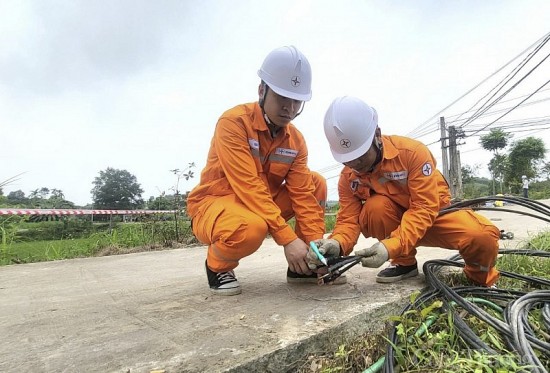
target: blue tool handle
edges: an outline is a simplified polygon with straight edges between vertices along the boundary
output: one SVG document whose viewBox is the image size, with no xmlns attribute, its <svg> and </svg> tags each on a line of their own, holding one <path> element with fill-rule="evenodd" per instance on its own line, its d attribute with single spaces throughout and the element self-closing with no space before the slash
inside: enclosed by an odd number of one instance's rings
<svg viewBox="0 0 550 373">
<path fill-rule="evenodd" d="M 310 246 L 317 256 L 320 261 L 326 266 L 327 266 L 327 259 L 320 253 L 316 244 L 312 241 L 310 242 Z"/>
</svg>

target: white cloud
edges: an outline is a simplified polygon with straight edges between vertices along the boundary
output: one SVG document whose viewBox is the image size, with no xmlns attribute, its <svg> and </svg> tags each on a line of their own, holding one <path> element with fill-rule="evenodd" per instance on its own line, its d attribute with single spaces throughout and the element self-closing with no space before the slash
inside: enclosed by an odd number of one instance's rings
<svg viewBox="0 0 550 373">
<path fill-rule="evenodd" d="M 204 165 L 214 126 L 220 114 L 232 106 L 257 99 L 257 70 L 268 51 L 281 45 L 294 44 L 306 54 L 314 69 L 313 98 L 295 123 L 308 139 L 311 169 L 322 169 L 334 163 L 320 127 L 326 108 L 335 96 L 346 94 L 357 95 L 377 108 L 383 133 L 407 134 L 549 31 L 550 3 L 544 0 L 435 2 L 381 1 L 213 1 L 192 2 L 170 1 L 29 1 L 4 1 L 0 3 L 0 125 L 3 137 L 0 153 L 0 181 L 25 171 L 20 181 L 3 189 L 7 191 L 20 189 L 25 192 L 42 187 L 62 189 L 68 199 L 80 204 L 89 203 L 93 178 L 107 167 L 126 169 L 137 177 L 147 198 L 173 186 L 175 180 L 169 169 L 184 168 L 190 162 L 197 163 L 196 176 Z M 481 150 L 464 153 L 463 161 L 482 160 L 485 165 L 490 156 Z M 528 117 L 541 111 L 535 106 L 516 115 Z M 191 189 L 198 181 L 198 177 L 183 184 L 181 190 Z M 456 114 L 465 109 L 457 106 L 442 115 Z M 476 141 L 468 141 L 463 149 L 477 148 Z M 540 70 L 542 76 L 550 76 L 547 63 Z M 525 89 L 531 89 L 540 77 Z"/>
</svg>

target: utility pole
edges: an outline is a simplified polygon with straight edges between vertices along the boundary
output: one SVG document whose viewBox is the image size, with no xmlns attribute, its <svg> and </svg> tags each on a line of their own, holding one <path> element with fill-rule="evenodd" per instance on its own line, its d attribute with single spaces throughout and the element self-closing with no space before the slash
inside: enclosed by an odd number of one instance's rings
<svg viewBox="0 0 550 373">
<path fill-rule="evenodd" d="M 463 197 L 460 156 L 457 146 L 457 138 L 463 136 L 462 132 L 457 131 L 454 126 L 449 126 L 449 156 L 450 160 L 449 179 L 449 184 L 451 191 L 451 197 L 454 199 L 462 199 Z"/>
<path fill-rule="evenodd" d="M 449 165 L 448 152 L 447 137 L 447 133 L 445 121 L 444 117 L 440 117 L 441 142 L 442 158 L 443 175 L 449 184 Z"/>
</svg>

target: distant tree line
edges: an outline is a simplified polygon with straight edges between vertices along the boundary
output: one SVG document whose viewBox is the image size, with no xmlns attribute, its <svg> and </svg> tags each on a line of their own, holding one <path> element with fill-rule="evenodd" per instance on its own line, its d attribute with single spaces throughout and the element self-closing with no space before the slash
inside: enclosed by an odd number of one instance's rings
<svg viewBox="0 0 550 373">
<path fill-rule="evenodd" d="M 462 178 L 465 199 L 487 195 L 504 194 L 521 194 L 522 184 L 521 178 L 523 174 L 530 180 L 529 189 L 530 198 L 550 198 L 550 162 L 544 160 L 547 150 L 542 139 L 534 137 L 529 137 L 509 143 L 512 135 L 500 129 L 492 129 L 488 134 L 480 137 L 480 144 L 484 149 L 494 153 L 487 165 L 492 179 L 477 177 L 480 165 L 471 166 L 467 165 L 462 167 Z"/>
<path fill-rule="evenodd" d="M 54 188 L 41 187 L 32 191 L 27 196 L 22 190 L 17 190 L 4 195 L 2 187 L 10 183 L 0 182 L 0 207 L 51 209 L 62 209 L 83 208 L 129 210 L 141 209 L 162 210 L 180 209 L 185 207 L 187 193 L 180 193 L 179 188 L 180 179 L 188 180 L 194 177 L 193 171 L 194 163 L 190 163 L 187 168 L 182 171 L 178 169 L 169 170 L 177 176 L 172 195 L 162 191 L 158 197 L 151 196 L 146 203 L 142 197 L 143 190 L 136 177 L 126 170 L 115 169 L 110 167 L 100 172 L 93 182 L 93 187 L 91 191 L 93 204 L 85 206 L 77 206 L 72 202 L 66 199 L 62 190 Z"/>
</svg>

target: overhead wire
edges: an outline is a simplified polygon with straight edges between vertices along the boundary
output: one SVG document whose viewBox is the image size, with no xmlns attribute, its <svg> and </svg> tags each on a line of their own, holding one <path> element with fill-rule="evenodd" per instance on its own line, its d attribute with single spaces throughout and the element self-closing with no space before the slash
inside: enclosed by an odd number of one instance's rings
<svg viewBox="0 0 550 373">
<path fill-rule="evenodd" d="M 486 111 L 498 102 L 521 83 L 548 57 L 548 55 L 541 61 L 522 78 L 518 81 L 510 88 L 491 103 L 488 104 L 491 99 L 499 92 L 503 89 L 505 85 L 511 81 L 543 47 L 550 39 L 550 34 L 548 34 L 530 54 L 517 66 L 492 89 L 474 104 L 471 109 L 484 99 L 493 91 L 493 93 L 476 111 L 466 122 L 461 125 L 462 127 L 478 118 L 480 114 Z"/>
<path fill-rule="evenodd" d="M 496 71 L 484 79 L 458 98 L 442 109 L 431 117 L 415 128 L 407 133 L 406 136 L 417 138 L 424 136 L 426 132 L 431 133 L 439 130 L 439 121 L 434 119 L 438 118 L 441 114 L 485 83 L 503 70 L 523 55 L 549 38 L 550 38 L 550 33 L 547 33 L 516 56 L 509 61 Z"/>
<path fill-rule="evenodd" d="M 457 123 L 461 121 L 461 117 L 474 110 L 474 106 L 489 95 L 493 91 L 495 91 L 491 97 L 483 104 L 481 108 L 477 108 L 468 118 L 458 125 L 463 128 L 469 127 L 466 137 L 472 137 L 490 128 L 501 119 L 519 107 L 523 107 L 550 100 L 550 98 L 544 98 L 540 100 L 525 103 L 534 95 L 549 89 L 543 89 L 550 81 L 546 82 L 535 91 L 528 94 L 506 100 L 502 100 L 516 86 L 525 79 L 550 56 L 550 53 L 533 68 L 501 96 L 497 99 L 489 104 L 489 100 L 493 97 L 502 89 L 504 85 L 498 88 L 504 80 L 479 100 L 468 110 L 450 117 L 453 123 Z M 510 81 L 542 48 L 550 39 L 550 33 L 547 33 L 516 56 L 500 68 L 436 114 L 420 125 L 408 133 L 407 136 L 417 139 L 440 131 L 438 121 L 433 121 L 437 116 L 452 106 L 457 102 L 472 92 L 484 83 L 499 73 L 527 52 L 531 51 L 512 72 L 508 74 L 506 83 Z M 491 116 L 502 113 L 504 113 L 496 119 L 480 127 L 472 128 L 472 122 L 476 119 L 486 116 Z M 326 175 L 342 167 L 340 163 L 336 163 L 317 170 L 321 174 Z M 498 105 L 517 100 L 519 98 L 524 98 L 519 102 L 511 107 L 501 108 L 497 110 L 489 111 L 492 108 L 496 108 Z M 507 132 L 526 132 L 525 128 L 521 129 L 517 129 L 523 125 L 518 124 L 517 127 L 502 127 L 511 129 Z M 440 138 L 426 144 L 427 146 L 431 146 L 441 142 Z M 335 179 L 339 175 L 326 177 L 328 179 Z M 543 127 L 536 130 L 543 130 L 548 127 Z"/>
<path fill-rule="evenodd" d="M 488 124 L 481 129 L 478 130 L 468 136 L 469 137 L 470 137 L 483 130 L 487 128 L 498 121 L 500 119 L 507 115 L 516 108 L 535 94 L 544 87 L 550 83 L 550 79 L 547 81 L 537 89 L 529 95 L 519 103 L 493 121 Z"/>
<path fill-rule="evenodd" d="M 416 132 L 423 130 L 427 123 L 431 125 L 433 120 L 437 118 L 442 113 L 448 109 L 468 95 L 479 87 L 487 81 L 499 73 L 513 62 L 530 50 L 544 39 L 549 37 L 550 33 L 547 33 L 542 37 L 535 42 L 520 53 L 494 72 L 456 99 L 424 122 L 414 129 L 406 135 L 414 138 Z"/>
</svg>

